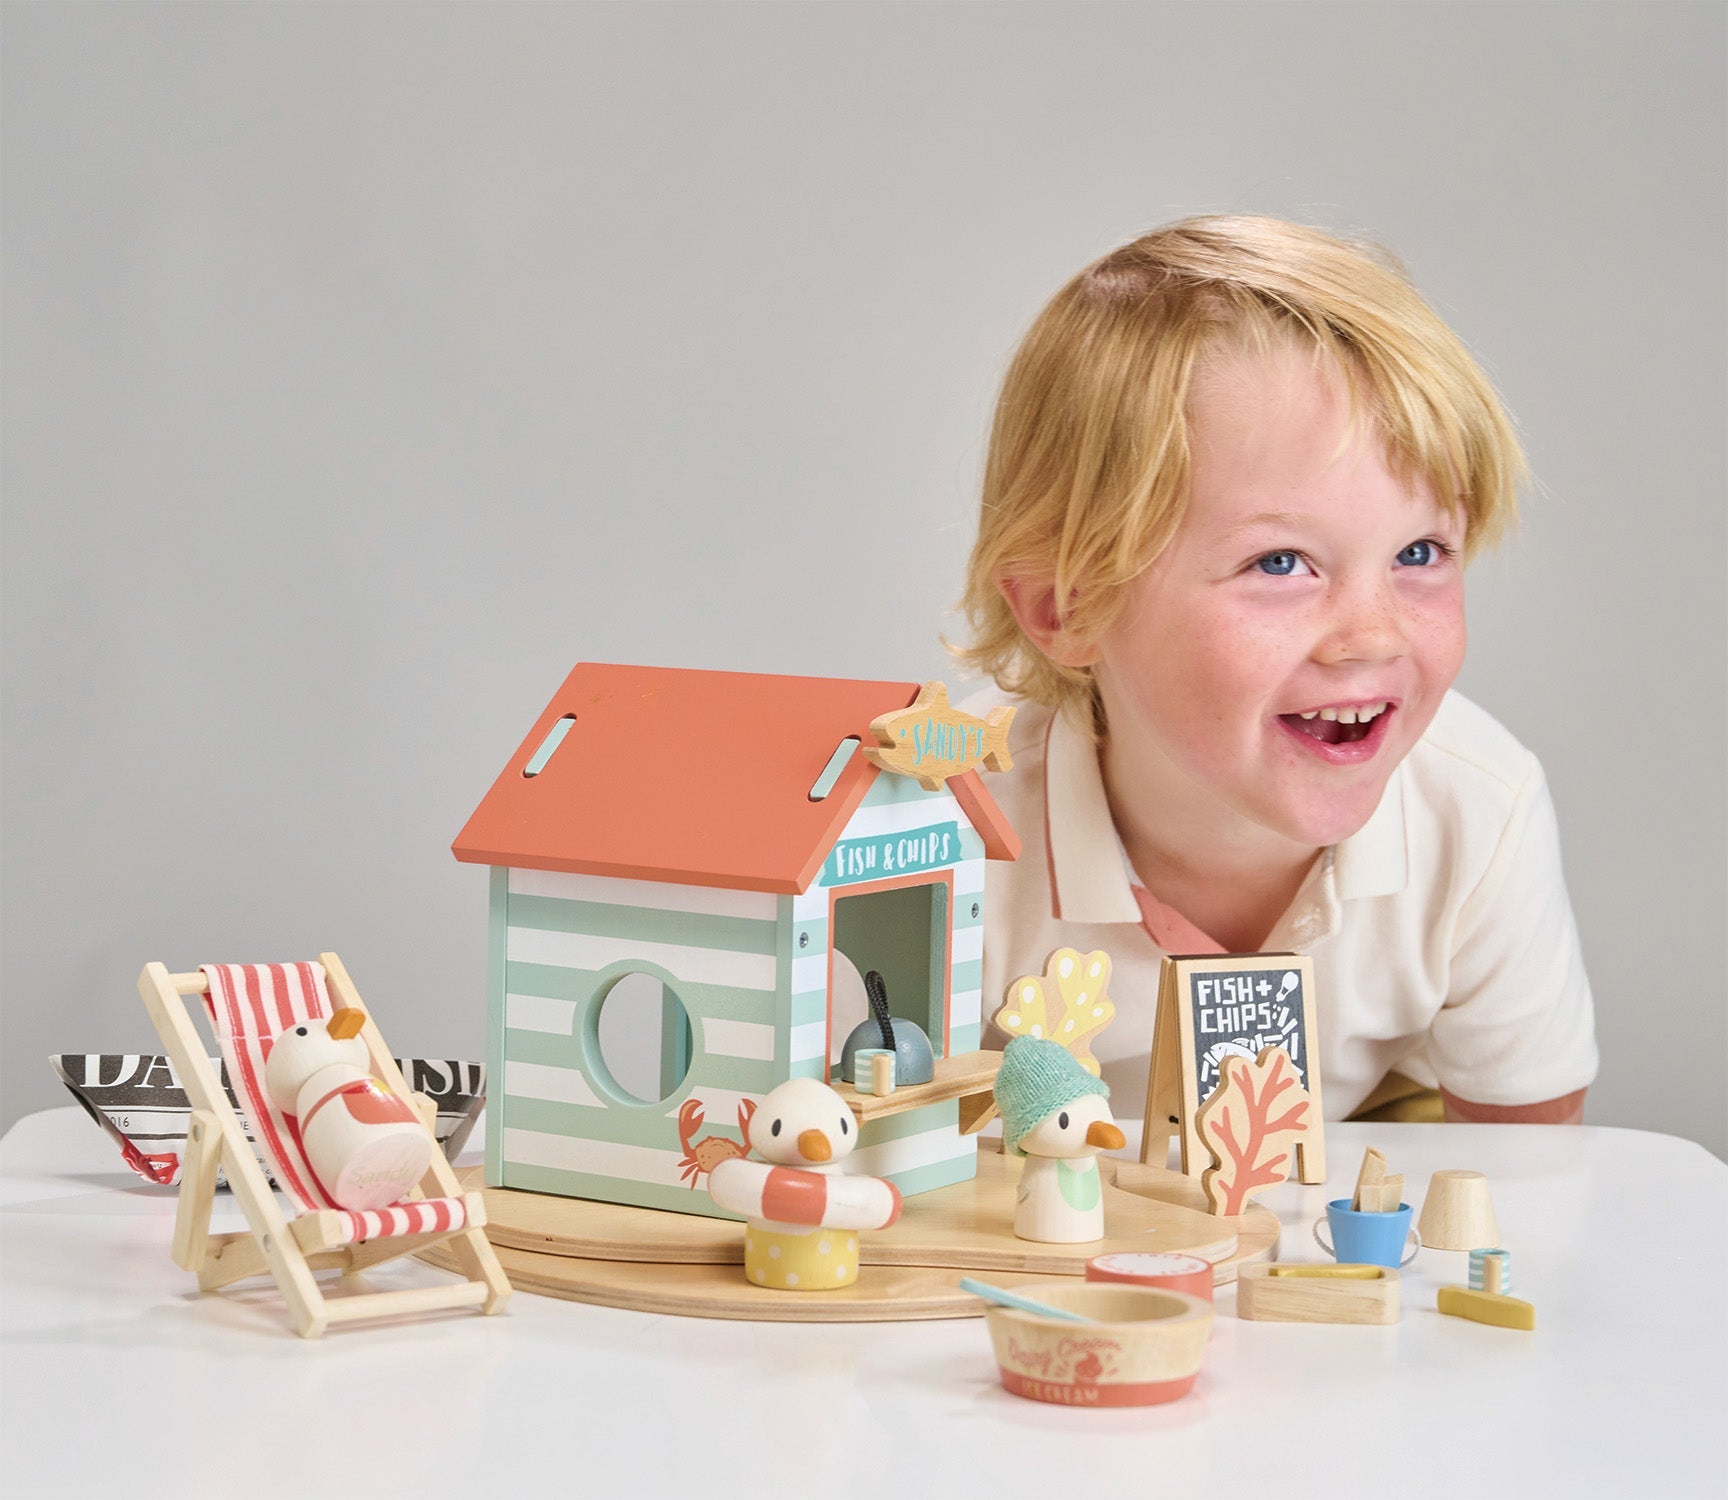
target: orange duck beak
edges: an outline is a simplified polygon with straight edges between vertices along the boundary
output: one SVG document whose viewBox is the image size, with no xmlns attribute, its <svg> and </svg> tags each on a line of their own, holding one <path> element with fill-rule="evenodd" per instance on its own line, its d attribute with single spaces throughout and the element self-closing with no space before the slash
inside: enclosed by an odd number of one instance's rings
<svg viewBox="0 0 1728 1500">
<path fill-rule="evenodd" d="M 337 1010 L 327 1023 L 327 1032 L 330 1037 L 337 1040 L 346 1040 L 358 1035 L 362 1030 L 367 1019 L 365 1011 L 356 1005 Z"/>
<path fill-rule="evenodd" d="M 1122 1130 L 1113 1123 L 1106 1121 L 1095 1121 L 1089 1127 L 1085 1138 L 1087 1144 L 1108 1150 L 1119 1149 L 1125 1145 L 1126 1138 Z"/>
</svg>

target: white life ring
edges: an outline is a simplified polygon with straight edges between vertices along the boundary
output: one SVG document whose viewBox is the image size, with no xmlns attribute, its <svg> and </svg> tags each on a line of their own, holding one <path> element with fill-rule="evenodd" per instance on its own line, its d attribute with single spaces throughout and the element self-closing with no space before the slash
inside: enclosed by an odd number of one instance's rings
<svg viewBox="0 0 1728 1500">
<path fill-rule="evenodd" d="M 734 1158 L 719 1162 L 709 1173 L 709 1193 L 717 1205 L 753 1221 L 854 1230 L 875 1230 L 889 1227 L 901 1216 L 902 1196 L 891 1182 L 870 1176 L 819 1172 Z"/>
</svg>

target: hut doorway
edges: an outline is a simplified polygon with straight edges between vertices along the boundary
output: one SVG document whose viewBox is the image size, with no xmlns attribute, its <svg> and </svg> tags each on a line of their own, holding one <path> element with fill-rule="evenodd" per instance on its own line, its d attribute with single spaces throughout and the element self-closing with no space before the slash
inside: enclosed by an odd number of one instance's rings
<svg viewBox="0 0 1728 1500">
<path fill-rule="evenodd" d="M 883 974 L 891 1016 L 915 1022 L 926 1033 L 938 1058 L 948 1055 L 952 873 L 944 870 L 938 876 L 887 882 L 835 892 L 830 908 L 829 1063 L 836 1065 L 847 1037 L 867 1013 L 862 976 L 872 970 Z"/>
</svg>

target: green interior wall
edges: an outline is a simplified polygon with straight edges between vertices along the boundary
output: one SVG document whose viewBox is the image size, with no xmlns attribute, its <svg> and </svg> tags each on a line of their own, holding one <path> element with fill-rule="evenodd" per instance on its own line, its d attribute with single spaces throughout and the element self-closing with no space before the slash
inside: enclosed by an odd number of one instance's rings
<svg viewBox="0 0 1728 1500">
<path fill-rule="evenodd" d="M 929 1037 L 938 1056 L 943 1055 L 943 1028 L 947 978 L 948 885 L 941 880 L 927 883 L 837 898 L 834 908 L 833 946 L 851 960 L 861 973 L 878 970 L 886 983 L 890 1014 L 917 1023 Z"/>
</svg>

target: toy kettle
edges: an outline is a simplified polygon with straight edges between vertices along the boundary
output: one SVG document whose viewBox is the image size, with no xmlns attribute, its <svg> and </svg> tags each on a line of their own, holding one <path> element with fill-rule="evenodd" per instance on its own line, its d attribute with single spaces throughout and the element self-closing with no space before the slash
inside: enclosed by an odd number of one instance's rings
<svg viewBox="0 0 1728 1500">
<path fill-rule="evenodd" d="M 882 1048 L 894 1053 L 894 1081 L 896 1086 L 930 1083 L 934 1077 L 934 1056 L 931 1043 L 922 1028 L 910 1020 L 890 1017 L 884 978 L 873 969 L 865 975 L 865 986 L 872 1015 L 851 1031 L 844 1045 L 841 1060 L 841 1077 L 844 1082 L 857 1084 L 857 1053 L 865 1049 Z"/>
</svg>

